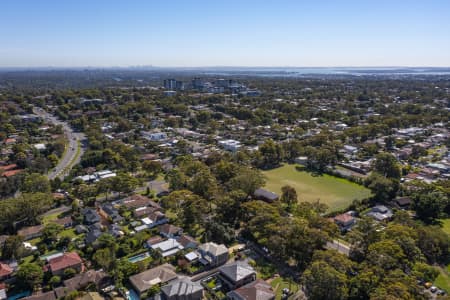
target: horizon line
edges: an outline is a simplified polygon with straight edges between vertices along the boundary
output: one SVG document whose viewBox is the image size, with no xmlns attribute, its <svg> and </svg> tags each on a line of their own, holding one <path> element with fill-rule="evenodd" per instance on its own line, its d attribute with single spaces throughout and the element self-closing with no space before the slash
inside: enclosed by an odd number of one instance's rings
<svg viewBox="0 0 450 300">
<path fill-rule="evenodd" d="M 216 65 L 194 66 L 166 66 L 144 65 L 115 66 L 114 65 L 108 66 L 91 66 L 87 65 L 85 66 L 0 66 L 0 70 L 3 69 L 136 69 L 143 68 L 166 69 L 191 69 L 214 68 L 252 68 L 256 69 L 261 68 L 284 68 L 288 69 L 299 68 L 310 68 L 314 69 L 333 68 L 349 69 L 353 68 L 357 69 L 372 68 L 407 68 L 411 69 L 418 68 L 431 68 L 435 69 L 442 68 L 440 69 L 450 68 L 450 66 L 433 66 L 427 65 L 405 66 L 400 65 L 398 66 L 393 65 L 373 66 L 281 66 L 265 66 L 225 65 Z"/>
</svg>

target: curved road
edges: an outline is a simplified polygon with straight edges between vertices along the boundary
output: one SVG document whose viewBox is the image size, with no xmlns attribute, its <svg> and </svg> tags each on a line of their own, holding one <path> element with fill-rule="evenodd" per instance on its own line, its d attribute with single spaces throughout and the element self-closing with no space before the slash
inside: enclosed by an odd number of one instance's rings
<svg viewBox="0 0 450 300">
<path fill-rule="evenodd" d="M 65 135 L 68 140 L 68 144 L 62 157 L 59 161 L 56 167 L 50 171 L 47 175 L 49 179 L 53 179 L 58 178 L 63 179 L 69 172 L 72 167 L 79 162 L 84 150 L 82 146 L 82 142 L 85 138 L 83 133 L 74 132 L 67 122 L 59 121 L 56 117 L 42 109 L 37 107 L 33 108 L 33 112 L 37 115 L 43 118 L 45 121 L 53 123 L 55 125 L 61 125 L 64 131 Z"/>
</svg>

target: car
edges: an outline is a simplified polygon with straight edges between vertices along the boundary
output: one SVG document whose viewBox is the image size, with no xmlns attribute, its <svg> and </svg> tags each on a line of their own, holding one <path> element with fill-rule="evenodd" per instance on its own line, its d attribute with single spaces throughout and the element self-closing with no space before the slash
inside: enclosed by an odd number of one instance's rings
<svg viewBox="0 0 450 300">
<path fill-rule="evenodd" d="M 439 289 L 435 286 L 431 286 L 430 289 L 430 290 L 432 293 L 436 293 L 438 290 Z"/>
<path fill-rule="evenodd" d="M 430 282 L 426 282 L 424 285 L 425 288 L 428 289 L 432 286 L 432 283 Z"/>
</svg>

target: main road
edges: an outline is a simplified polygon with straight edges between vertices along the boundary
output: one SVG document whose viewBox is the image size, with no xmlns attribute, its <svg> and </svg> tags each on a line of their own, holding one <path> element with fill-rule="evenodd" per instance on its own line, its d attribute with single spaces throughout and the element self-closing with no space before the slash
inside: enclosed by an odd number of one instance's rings
<svg viewBox="0 0 450 300">
<path fill-rule="evenodd" d="M 58 120 L 55 116 L 38 107 L 34 107 L 33 110 L 34 113 L 44 119 L 45 121 L 53 123 L 55 125 L 61 125 L 63 129 L 65 136 L 67 140 L 66 148 L 64 152 L 63 156 L 59 161 L 55 168 L 50 171 L 47 175 L 49 179 L 53 179 L 58 178 L 62 180 L 69 173 L 71 168 L 79 162 L 84 150 L 82 143 L 86 136 L 83 133 L 75 132 L 73 130 L 67 122 L 62 121 Z"/>
</svg>

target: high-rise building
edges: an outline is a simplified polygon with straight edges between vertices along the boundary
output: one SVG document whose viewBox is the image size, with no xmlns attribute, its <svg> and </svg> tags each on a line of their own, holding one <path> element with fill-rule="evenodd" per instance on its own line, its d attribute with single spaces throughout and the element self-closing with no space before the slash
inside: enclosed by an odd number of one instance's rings
<svg viewBox="0 0 450 300">
<path fill-rule="evenodd" d="M 184 83 L 181 81 L 180 81 L 173 79 L 165 79 L 164 82 L 164 88 L 167 90 L 184 90 Z"/>
</svg>

